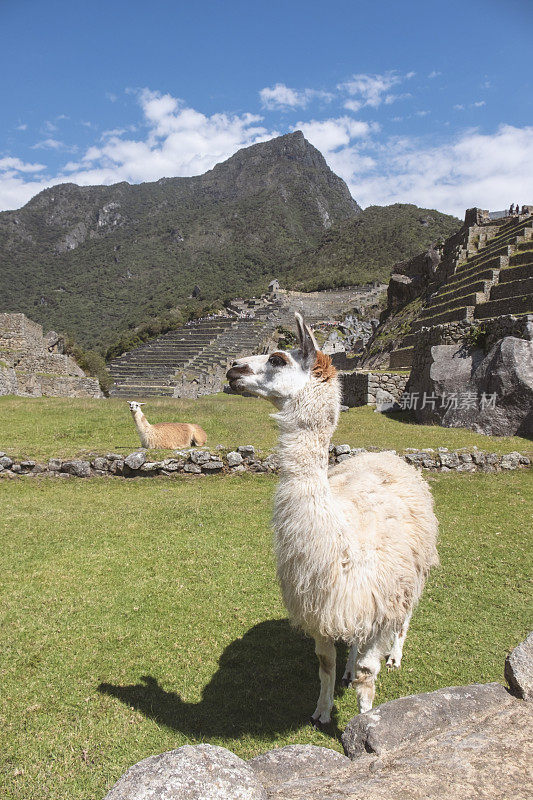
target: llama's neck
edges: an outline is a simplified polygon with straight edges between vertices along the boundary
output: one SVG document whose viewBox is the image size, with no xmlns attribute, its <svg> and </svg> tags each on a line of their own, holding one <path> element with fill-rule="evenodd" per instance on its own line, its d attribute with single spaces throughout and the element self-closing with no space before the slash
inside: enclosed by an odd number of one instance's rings
<svg viewBox="0 0 533 800">
<path fill-rule="evenodd" d="M 133 418 L 138 432 L 141 439 L 141 444 L 145 447 L 149 446 L 147 439 L 151 428 L 151 426 L 148 422 L 143 412 L 139 409 L 133 413 Z"/>
<path fill-rule="evenodd" d="M 342 546 L 343 516 L 333 497 L 327 473 L 330 440 L 337 423 L 339 407 L 339 391 L 337 385 L 327 386 L 317 382 L 289 401 L 275 417 L 280 427 L 279 449 L 280 477 L 275 499 L 273 524 L 275 529 L 278 572 L 283 586 L 285 570 L 294 568 L 304 583 L 309 575 L 318 572 L 327 576 Z"/>
<path fill-rule="evenodd" d="M 327 473 L 330 441 L 337 424 L 340 406 L 340 392 L 336 378 L 332 383 L 327 384 L 312 380 L 299 394 L 289 400 L 275 417 L 279 424 L 280 432 L 278 452 L 280 461 L 281 476 L 288 479 L 293 478 L 300 480 L 327 480 Z"/>
<path fill-rule="evenodd" d="M 339 410 L 339 391 L 336 381 L 331 385 L 313 381 L 294 398 L 289 401 L 275 417 L 280 427 L 280 433 L 278 451 L 280 466 L 280 482 L 277 495 L 277 505 L 282 504 L 285 508 L 283 512 L 292 516 L 300 514 L 299 506 L 309 509 L 309 503 L 315 507 L 317 514 L 321 508 L 325 513 L 331 502 L 331 492 L 327 475 L 329 455 L 329 444 L 337 422 Z"/>
</svg>

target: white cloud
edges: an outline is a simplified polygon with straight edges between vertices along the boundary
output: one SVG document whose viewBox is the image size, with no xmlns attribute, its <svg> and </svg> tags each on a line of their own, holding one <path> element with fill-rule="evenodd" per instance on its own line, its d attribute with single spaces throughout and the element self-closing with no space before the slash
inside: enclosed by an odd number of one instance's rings
<svg viewBox="0 0 533 800">
<path fill-rule="evenodd" d="M 36 172 L 41 172 L 46 169 L 45 165 L 39 164 L 26 163 L 15 157 L 7 157 L 0 159 L 0 171 L 29 172 L 27 173 Z"/>
<path fill-rule="evenodd" d="M 349 155 L 344 152 L 346 170 L 337 162 L 339 174 L 346 180 L 356 200 L 363 206 L 371 204 L 385 205 L 397 202 L 410 202 L 424 207 L 435 208 L 462 217 L 466 208 L 476 206 L 496 211 L 508 207 L 510 200 L 523 197 L 524 187 L 533 185 L 533 127 L 519 128 L 503 124 L 492 134 L 482 134 L 477 131 L 467 131 L 450 143 L 435 147 L 428 147 L 411 138 L 391 139 L 384 143 L 366 148 L 366 153 L 372 155 L 374 166 L 363 160 L 352 172 Z M 365 155 L 357 146 L 348 149 L 360 155 Z"/>
<path fill-rule="evenodd" d="M 435 71 L 434 69 L 428 76 L 429 79 L 433 79 L 441 75 L 442 73 L 439 71 Z"/>
<path fill-rule="evenodd" d="M 453 106 L 454 110 L 458 110 L 461 111 L 466 109 L 467 108 L 473 109 L 474 108 L 478 108 L 482 107 L 486 105 L 486 101 L 475 101 L 477 102 L 470 103 L 468 106 L 464 104 L 457 104 Z"/>
<path fill-rule="evenodd" d="M 21 124 L 17 126 L 16 125 L 16 130 L 23 131 L 27 130 L 28 126 L 27 124 Z"/>
<path fill-rule="evenodd" d="M 355 113 L 359 111 L 363 104 L 359 101 L 353 100 L 347 100 L 344 104 L 344 108 L 351 111 L 355 112 Z"/>
<path fill-rule="evenodd" d="M 341 147 L 349 145 L 352 139 L 366 137 L 380 128 L 374 123 L 369 123 L 355 120 L 350 117 L 342 117 L 322 120 L 299 121 L 292 130 L 302 130 L 306 138 L 325 155 Z"/>
<path fill-rule="evenodd" d="M 390 93 L 391 88 L 407 79 L 414 77 L 415 73 L 410 71 L 404 77 L 392 71 L 382 74 L 356 74 L 349 80 L 341 84 L 337 88 L 347 93 L 351 98 L 348 102 L 360 105 L 356 109 L 345 104 L 346 109 L 354 110 L 366 106 L 377 108 L 384 102 L 389 104 L 399 99 L 410 96 L 410 94 L 395 95 Z"/>
<path fill-rule="evenodd" d="M 49 138 L 38 142 L 31 146 L 31 149 L 49 149 L 56 150 L 65 149 L 66 145 L 62 142 L 53 138 Z"/>
<path fill-rule="evenodd" d="M 266 110 L 303 108 L 307 106 L 312 99 L 320 99 L 328 101 L 332 99 L 332 95 L 325 91 L 305 88 L 301 90 L 293 89 L 281 83 L 277 83 L 274 87 L 264 87 L 259 93 L 262 105 Z"/>
</svg>

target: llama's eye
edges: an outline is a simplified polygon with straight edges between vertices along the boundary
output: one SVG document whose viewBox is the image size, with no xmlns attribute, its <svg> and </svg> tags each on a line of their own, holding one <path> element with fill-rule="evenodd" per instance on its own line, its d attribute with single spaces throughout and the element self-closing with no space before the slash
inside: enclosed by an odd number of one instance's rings
<svg viewBox="0 0 533 800">
<path fill-rule="evenodd" d="M 281 356 L 275 355 L 271 355 L 268 360 L 268 361 L 272 366 L 277 367 L 284 366 L 286 363 L 285 358 L 284 360 Z"/>
</svg>

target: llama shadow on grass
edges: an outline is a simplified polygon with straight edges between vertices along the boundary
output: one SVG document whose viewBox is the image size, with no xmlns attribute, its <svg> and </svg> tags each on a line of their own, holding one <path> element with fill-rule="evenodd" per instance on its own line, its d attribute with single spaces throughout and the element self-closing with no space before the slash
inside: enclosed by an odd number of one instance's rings
<svg viewBox="0 0 533 800">
<path fill-rule="evenodd" d="M 189 703 L 182 700 L 178 692 L 164 690 L 156 678 L 149 675 L 141 676 L 138 684 L 124 686 L 103 683 L 97 688 L 100 692 L 116 698 L 161 725 L 195 738 L 235 738 L 245 734 L 273 738 L 278 734 L 299 729 L 308 722 L 315 707 L 319 691 L 318 662 L 314 653 L 314 642 L 292 629 L 286 619 L 261 622 L 246 632 L 243 637 L 232 642 L 222 653 L 216 673 L 202 691 L 202 699 L 197 703 Z M 326 733 L 338 738 L 341 734 L 334 717 Z M 343 668 L 347 649 L 341 645 L 338 649 L 338 669 Z M 340 671 L 336 684 L 340 685 Z"/>
</svg>

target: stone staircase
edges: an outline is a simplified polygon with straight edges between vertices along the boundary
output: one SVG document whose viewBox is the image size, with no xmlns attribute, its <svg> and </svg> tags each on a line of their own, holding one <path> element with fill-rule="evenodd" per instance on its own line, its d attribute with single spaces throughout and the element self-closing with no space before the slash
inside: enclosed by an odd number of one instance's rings
<svg viewBox="0 0 533 800">
<path fill-rule="evenodd" d="M 129 398 L 159 396 L 172 396 L 174 389 L 176 372 L 187 367 L 190 362 L 198 357 L 224 333 L 235 324 L 233 319 L 225 317 L 219 317 L 209 320 L 203 320 L 195 324 L 187 325 L 156 338 L 126 353 L 110 362 L 109 369 L 114 380 L 114 385 L 110 392 L 110 396 Z"/>
<path fill-rule="evenodd" d="M 505 218 L 497 224 L 493 221 L 481 228 L 477 226 L 470 228 L 464 246 L 458 247 L 450 273 L 440 286 L 435 285 L 435 290 L 410 326 L 410 330 L 390 356 L 390 368 L 407 368 L 411 366 L 414 346 L 418 333 L 421 329 L 449 322 L 484 320 L 504 315 L 520 315 L 533 312 L 533 220 L 531 216 L 512 218 Z"/>
<path fill-rule="evenodd" d="M 341 318 L 353 311 L 354 306 L 373 304 L 385 286 L 368 286 L 311 293 L 293 292 L 280 292 L 278 296 L 235 300 L 228 305 L 228 316 L 221 316 L 187 325 L 148 342 L 111 361 L 108 367 L 115 381 L 110 396 L 135 399 L 159 396 L 190 397 L 221 391 L 227 368 L 233 360 L 242 356 L 261 352 L 278 326 L 294 327 L 294 311 L 302 312 L 310 325 L 324 319 Z"/>
</svg>

